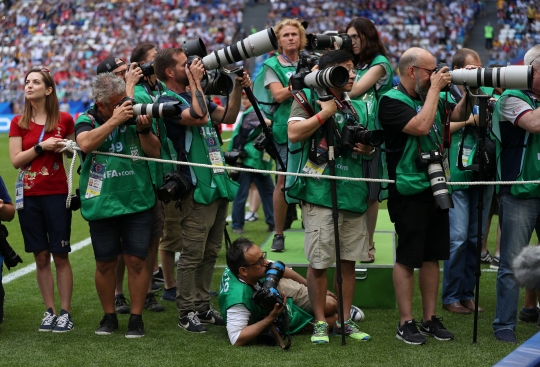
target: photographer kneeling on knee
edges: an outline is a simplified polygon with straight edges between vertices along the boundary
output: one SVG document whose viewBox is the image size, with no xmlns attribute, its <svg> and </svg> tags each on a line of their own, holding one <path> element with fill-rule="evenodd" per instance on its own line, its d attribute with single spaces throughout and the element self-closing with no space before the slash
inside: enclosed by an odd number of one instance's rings
<svg viewBox="0 0 540 367">
<path fill-rule="evenodd" d="M 222 276 L 219 298 L 219 307 L 226 323 L 228 334 L 232 345 L 239 346 L 245 345 L 256 339 L 267 330 L 282 313 L 285 309 L 283 304 L 288 303 L 290 322 L 288 333 L 293 334 L 302 330 L 313 318 L 313 310 L 308 296 L 306 279 L 280 262 L 272 263 L 266 259 L 266 254 L 260 248 L 247 238 L 240 237 L 232 243 L 226 252 L 227 267 Z M 266 287 L 261 280 L 270 273 L 281 273 L 282 278 L 274 276 L 278 280 L 276 302 L 272 310 L 268 310 L 268 301 L 271 297 L 253 297 L 257 290 Z M 324 311 L 327 323 L 333 325 L 337 319 L 337 303 L 336 296 L 327 290 Z M 353 306 L 357 314 L 363 318 L 362 313 L 357 307 Z M 283 267 L 283 274 L 278 270 Z"/>
</svg>

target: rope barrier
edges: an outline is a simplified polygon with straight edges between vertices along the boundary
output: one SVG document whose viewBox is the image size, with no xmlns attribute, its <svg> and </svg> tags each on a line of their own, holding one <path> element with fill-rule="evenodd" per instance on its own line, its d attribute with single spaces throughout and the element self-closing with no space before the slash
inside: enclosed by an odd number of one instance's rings
<svg viewBox="0 0 540 367">
<path fill-rule="evenodd" d="M 338 180 L 389 183 L 395 183 L 394 180 L 385 179 L 363 178 L 344 177 L 325 175 L 319 175 L 315 176 L 311 174 L 265 170 L 222 165 L 218 167 L 221 169 L 246 172 L 287 176 L 304 177 L 320 179 L 322 178 L 329 179 Z M 146 157 L 107 152 L 93 151 L 90 153 L 136 160 L 143 160 L 161 163 L 168 163 L 213 169 L 217 168 L 218 166 L 188 162 L 177 161 Z M 467 185 L 471 186 L 486 185 L 506 185 L 533 184 L 540 184 L 540 180 L 532 181 L 484 181 L 462 182 L 447 182 L 447 185 Z M 71 152 L 78 151 L 82 151 L 74 141 L 68 141 L 64 143 L 67 146 L 62 151 L 67 150 Z M 71 193 L 72 180 L 75 156 L 72 161 L 68 177 L 68 186 Z M 71 200 L 70 194 L 67 201 Z"/>
</svg>

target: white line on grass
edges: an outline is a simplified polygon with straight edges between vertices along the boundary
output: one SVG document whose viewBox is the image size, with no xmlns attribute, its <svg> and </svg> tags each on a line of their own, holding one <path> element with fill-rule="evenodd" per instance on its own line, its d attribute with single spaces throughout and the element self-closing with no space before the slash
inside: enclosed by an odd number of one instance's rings
<svg viewBox="0 0 540 367">
<path fill-rule="evenodd" d="M 31 264 L 26 266 L 14 272 L 2 277 L 2 283 L 6 284 L 36 270 L 36 263 Z M 71 246 L 71 253 L 79 250 L 91 244 L 91 239 L 89 237 Z"/>
<path fill-rule="evenodd" d="M 7 275 L 2 277 L 2 283 L 6 284 L 36 270 L 36 263 L 31 264 L 27 266 Z M 91 238 L 87 238 L 71 246 L 71 253 L 79 250 L 91 244 Z M 481 272 L 497 272 L 497 270 L 489 269 L 482 269 Z M 227 265 L 215 265 L 215 268 L 225 268 Z M 441 267 L 440 271 L 442 272 L 443 270 Z"/>
</svg>

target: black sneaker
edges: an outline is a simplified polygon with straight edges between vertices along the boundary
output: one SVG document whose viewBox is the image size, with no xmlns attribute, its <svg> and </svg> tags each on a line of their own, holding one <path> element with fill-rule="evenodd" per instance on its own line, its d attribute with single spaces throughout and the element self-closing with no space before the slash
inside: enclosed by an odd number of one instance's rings
<svg viewBox="0 0 540 367">
<path fill-rule="evenodd" d="M 123 294 L 119 294 L 115 295 L 115 312 L 118 314 L 126 314 L 130 313 L 130 308 L 129 306 L 130 304 Z"/>
<path fill-rule="evenodd" d="M 433 336 L 435 339 L 443 341 L 452 340 L 454 339 L 454 335 L 445 328 L 442 323 L 442 317 L 440 318 L 434 315 L 433 315 L 430 321 L 424 322 L 423 319 L 420 323 L 420 333 L 427 336 Z"/>
<path fill-rule="evenodd" d="M 141 315 L 136 315 L 132 314 L 130 317 L 128 324 L 128 329 L 125 335 L 126 338 L 139 338 L 144 336 L 145 335 L 144 330 L 144 323 Z"/>
<path fill-rule="evenodd" d="M 189 312 L 188 314 L 184 316 L 179 318 L 178 326 L 181 328 L 185 329 L 187 331 L 197 333 L 203 333 L 207 331 L 206 327 L 202 324 L 201 323 L 196 313 L 194 312 Z"/>
<path fill-rule="evenodd" d="M 197 312 L 197 315 L 201 323 L 206 324 L 212 324 L 220 326 L 224 326 L 225 324 L 224 320 L 223 319 L 219 313 L 210 306 L 208 310 L 201 313 L 202 312 Z"/>
<path fill-rule="evenodd" d="M 159 284 L 163 284 L 164 282 L 164 277 L 163 272 L 161 267 L 159 267 L 157 271 L 154 273 L 153 274 L 153 282 Z"/>
<path fill-rule="evenodd" d="M 495 256 L 494 255 L 490 265 L 490 269 L 497 270 L 499 269 L 499 257 Z"/>
<path fill-rule="evenodd" d="M 532 323 L 536 323 L 540 320 L 539 316 L 540 308 L 536 307 L 533 312 L 524 312 L 524 308 L 521 309 L 518 316 L 518 319 L 523 322 Z"/>
<path fill-rule="evenodd" d="M 481 254 L 481 262 L 484 263 L 490 264 L 493 259 L 493 258 L 489 251 L 487 249 L 486 252 Z"/>
<path fill-rule="evenodd" d="M 118 329 L 118 320 L 116 314 L 105 314 L 100 323 L 100 327 L 96 329 L 95 334 L 98 335 L 109 335 L 113 333 L 114 331 Z"/>
<path fill-rule="evenodd" d="M 426 343 L 426 339 L 419 331 L 417 327 L 414 319 L 405 322 L 402 326 L 398 325 L 396 334 L 396 338 L 401 340 L 408 344 L 418 345 L 422 345 Z"/>
<path fill-rule="evenodd" d="M 144 306 L 145 309 L 154 312 L 160 312 L 164 311 L 164 306 L 159 303 L 156 299 L 156 294 L 153 292 L 151 292 L 147 294 Z"/>
<path fill-rule="evenodd" d="M 285 250 L 284 241 L 285 238 L 283 234 L 276 234 L 275 236 L 274 234 L 273 244 L 272 242 L 271 251 L 274 252 L 282 252 Z"/>
</svg>

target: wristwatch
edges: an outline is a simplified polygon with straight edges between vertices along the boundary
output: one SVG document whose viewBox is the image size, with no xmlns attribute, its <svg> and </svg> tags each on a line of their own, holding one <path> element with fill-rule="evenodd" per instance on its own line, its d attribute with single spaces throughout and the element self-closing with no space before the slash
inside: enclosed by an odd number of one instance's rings
<svg viewBox="0 0 540 367">
<path fill-rule="evenodd" d="M 34 151 L 39 155 L 43 154 L 44 150 L 42 146 L 38 144 L 34 145 Z"/>
</svg>

